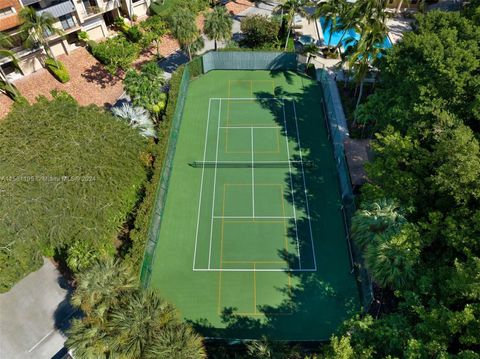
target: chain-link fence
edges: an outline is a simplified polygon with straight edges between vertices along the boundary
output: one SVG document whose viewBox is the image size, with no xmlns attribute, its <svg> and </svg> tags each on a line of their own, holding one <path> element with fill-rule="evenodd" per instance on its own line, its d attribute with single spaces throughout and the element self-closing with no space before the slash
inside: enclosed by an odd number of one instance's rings
<svg viewBox="0 0 480 359">
<path fill-rule="evenodd" d="M 348 245 L 352 271 L 354 271 L 358 282 L 361 300 L 364 309 L 367 311 L 373 299 L 372 287 L 370 278 L 365 268 L 361 251 L 350 239 L 350 233 L 351 219 L 356 210 L 355 202 L 347 163 L 344 150 L 344 140 L 349 136 L 346 122 L 341 109 L 341 104 L 335 82 L 330 77 L 328 73 L 324 68 L 317 70 L 317 79 L 321 84 L 323 95 L 323 105 L 328 135 L 333 149 L 342 201 L 342 211 L 344 219 L 346 240 Z"/>
<path fill-rule="evenodd" d="M 204 73 L 214 70 L 293 70 L 297 70 L 298 64 L 296 53 L 278 52 L 234 51 L 222 51 L 220 52 L 210 52 L 203 55 L 203 67 Z"/>
<path fill-rule="evenodd" d="M 170 134 L 168 140 L 167 152 L 162 169 L 162 173 L 157 188 L 154 209 L 151 220 L 141 271 L 141 282 L 144 287 L 148 287 L 150 281 L 153 263 L 155 256 L 155 252 L 159 236 L 161 223 L 168 190 L 168 187 L 172 169 L 174 156 L 180 127 L 182 118 L 190 79 L 191 78 L 189 66 L 187 63 L 183 69 L 183 73 L 178 92 L 178 96 L 176 100 L 175 110 L 172 118 Z"/>
</svg>

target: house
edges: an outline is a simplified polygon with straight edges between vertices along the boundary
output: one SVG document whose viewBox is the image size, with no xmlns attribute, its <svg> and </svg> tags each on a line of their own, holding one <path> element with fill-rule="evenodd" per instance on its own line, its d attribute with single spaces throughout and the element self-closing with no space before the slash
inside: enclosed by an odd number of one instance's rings
<svg viewBox="0 0 480 359">
<path fill-rule="evenodd" d="M 23 7 L 31 7 L 39 14 L 48 13 L 58 20 L 54 25 L 63 31 L 63 36 L 53 35 L 49 38 L 49 44 L 54 55 L 68 54 L 79 46 L 78 32 L 84 31 L 88 34 L 90 39 L 97 41 L 107 37 L 111 34 L 110 29 L 113 25 L 116 17 L 122 15 L 126 17 L 139 16 L 145 16 L 151 0 L 0 0 L 0 30 L 10 36 L 13 44 L 12 50 L 19 60 L 20 72 L 15 69 L 10 58 L 0 58 L 0 65 L 3 72 L 9 79 L 13 80 L 21 76 L 30 74 L 41 68 L 45 54 L 44 50 L 39 47 L 31 49 L 27 49 L 22 46 L 21 36 L 19 28 L 21 24 L 18 14 Z"/>
</svg>

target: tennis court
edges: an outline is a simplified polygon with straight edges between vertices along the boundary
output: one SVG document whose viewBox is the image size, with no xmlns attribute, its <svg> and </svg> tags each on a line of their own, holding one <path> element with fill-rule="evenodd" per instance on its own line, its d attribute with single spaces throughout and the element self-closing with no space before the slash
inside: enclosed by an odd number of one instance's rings
<svg viewBox="0 0 480 359">
<path fill-rule="evenodd" d="M 178 139 L 150 284 L 180 309 L 182 316 L 208 337 L 229 338 L 257 338 L 265 334 L 277 339 L 296 340 L 319 340 L 328 338 L 351 309 L 358 307 L 358 296 L 354 276 L 351 272 L 333 156 L 328 140 L 320 99 L 320 89 L 314 81 L 293 72 L 245 71 L 216 71 L 204 74 L 190 83 Z"/>
</svg>

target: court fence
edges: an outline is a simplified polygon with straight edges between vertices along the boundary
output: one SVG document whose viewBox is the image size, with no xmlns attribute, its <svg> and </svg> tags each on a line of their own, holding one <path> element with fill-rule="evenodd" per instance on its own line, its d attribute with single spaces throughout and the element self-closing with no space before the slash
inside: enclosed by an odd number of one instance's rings
<svg viewBox="0 0 480 359">
<path fill-rule="evenodd" d="M 183 68 L 183 72 L 178 91 L 178 95 L 176 99 L 175 109 L 172 117 L 171 128 L 168 140 L 168 144 L 160 178 L 156 191 L 154 208 L 151 218 L 141 271 L 140 280 L 143 287 L 149 287 L 153 264 L 155 257 L 155 253 L 160 232 L 160 228 L 167 195 L 168 187 L 172 169 L 174 156 L 176 148 L 178 136 L 183 114 L 189 83 L 192 76 L 189 64 L 185 64 Z"/>
<path fill-rule="evenodd" d="M 363 257 L 360 248 L 351 241 L 350 235 L 351 219 L 356 210 L 355 200 L 350 179 L 348 164 L 346 160 L 344 149 L 344 140 L 349 137 L 347 124 L 345 119 L 336 84 L 325 68 L 317 69 L 317 81 L 321 84 L 323 95 L 323 106 L 328 134 L 333 149 L 342 201 L 342 210 L 344 219 L 346 238 L 349 250 L 351 268 L 355 273 L 358 284 L 362 306 L 367 312 L 373 300 L 373 294 L 371 278 L 365 268 Z"/>
</svg>

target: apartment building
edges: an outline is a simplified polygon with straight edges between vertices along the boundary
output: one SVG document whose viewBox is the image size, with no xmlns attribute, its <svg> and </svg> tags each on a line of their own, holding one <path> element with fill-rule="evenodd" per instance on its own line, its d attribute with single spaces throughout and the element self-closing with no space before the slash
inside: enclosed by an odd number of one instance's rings
<svg viewBox="0 0 480 359">
<path fill-rule="evenodd" d="M 27 49 L 23 48 L 19 28 L 21 24 L 18 14 L 23 7 L 32 7 L 38 14 L 47 13 L 53 16 L 58 21 L 53 25 L 63 31 L 63 36 L 53 35 L 48 39 L 52 51 L 56 56 L 69 53 L 79 46 L 78 33 L 83 30 L 88 34 L 90 39 L 98 41 L 109 36 L 116 17 L 122 15 L 130 18 L 134 15 L 140 17 L 146 15 L 151 0 L 0 0 L 0 30 L 10 36 L 14 45 L 12 49 L 19 60 L 20 72 L 13 67 L 10 58 L 0 58 L 0 65 L 4 73 L 11 80 L 34 72 L 41 68 L 45 53 L 42 48 Z"/>
</svg>

